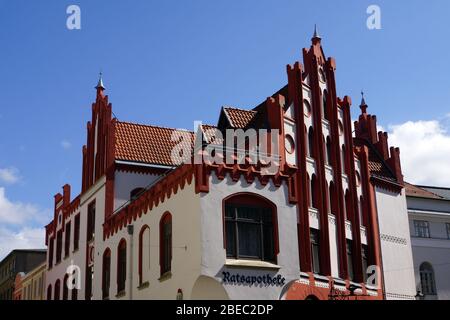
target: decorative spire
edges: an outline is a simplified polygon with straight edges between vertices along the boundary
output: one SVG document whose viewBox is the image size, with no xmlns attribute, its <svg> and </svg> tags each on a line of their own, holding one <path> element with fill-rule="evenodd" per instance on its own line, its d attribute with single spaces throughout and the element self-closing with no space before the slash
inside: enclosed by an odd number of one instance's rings
<svg viewBox="0 0 450 320">
<path fill-rule="evenodd" d="M 367 112 L 368 105 L 366 104 L 364 96 L 364 92 L 362 91 L 361 92 L 362 99 L 361 100 L 360 108 L 363 114 L 366 114 Z"/>
<path fill-rule="evenodd" d="M 316 42 L 320 42 L 321 38 L 318 31 L 317 25 L 315 23 L 314 28 L 314 33 L 312 38 L 312 42 L 315 44 Z"/>
<path fill-rule="evenodd" d="M 98 90 L 96 91 L 102 91 L 106 89 L 104 86 L 102 76 L 102 72 L 100 72 L 99 77 L 98 83 L 96 87 L 94 87 Z"/>
</svg>

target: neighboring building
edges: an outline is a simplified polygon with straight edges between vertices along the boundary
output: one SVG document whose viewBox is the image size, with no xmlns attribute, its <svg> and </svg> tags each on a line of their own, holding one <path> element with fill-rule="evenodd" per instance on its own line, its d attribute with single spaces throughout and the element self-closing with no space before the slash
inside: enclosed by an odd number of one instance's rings
<svg viewBox="0 0 450 320">
<path fill-rule="evenodd" d="M 335 59 L 325 57 L 319 36 L 315 32 L 310 49 L 303 50 L 304 68 L 299 62 L 287 67 L 288 84 L 252 110 L 223 107 L 216 126 L 202 125 L 197 133 L 124 122 L 112 118 L 112 110 L 101 79 L 98 84 L 96 101 L 92 106 L 92 121 L 87 124 L 87 144 L 83 148 L 82 191 L 72 199 L 69 185 L 63 186 L 63 193 L 55 196 L 54 219 L 46 226 L 46 242 L 48 246 L 47 299 L 323 299 L 348 297 L 352 291 L 361 299 L 414 299 L 415 291 L 410 238 L 398 148 L 388 148 L 387 134 L 376 132 L 376 117 L 367 114 L 367 106 L 363 100 L 359 120 L 355 123 L 356 137 L 352 136 L 350 98 L 336 97 Z M 268 151 L 277 170 L 269 172 L 265 161 L 250 162 L 254 152 L 243 139 L 238 147 L 224 148 L 219 132 L 224 134 L 227 129 L 268 129 L 280 144 L 277 150 L 272 144 Z M 246 160 L 243 164 L 202 161 L 191 165 L 189 161 L 207 154 L 217 160 L 226 155 L 236 158 L 243 150 Z M 383 272 L 378 273 L 379 286 L 365 285 L 367 266 L 378 266 Z M 174 149 L 188 155 L 184 164 L 175 163 L 171 154 Z M 79 274 L 81 284 L 74 289 L 68 287 Z M 261 141 L 258 151 L 266 149 Z M 249 141 L 253 133 L 247 131 Z"/>
<path fill-rule="evenodd" d="M 46 250 L 14 250 L 6 256 L 0 263 L 0 300 L 12 300 L 14 296 L 16 275 L 21 272 L 26 273 L 42 263 L 46 261 Z"/>
<path fill-rule="evenodd" d="M 435 299 L 450 300 L 450 188 L 443 188 L 423 186 L 417 186 L 406 183 L 407 201 L 411 233 L 415 275 L 417 291 L 422 293 L 424 299 Z"/>
<path fill-rule="evenodd" d="M 22 300 L 22 280 L 24 276 L 25 278 L 25 273 L 23 272 L 18 272 L 15 278 L 15 283 L 13 295 L 13 300 Z"/>
<path fill-rule="evenodd" d="M 18 273 L 16 277 L 16 282 L 14 294 L 14 300 L 45 300 L 45 291 L 44 289 L 45 285 L 46 263 L 44 260 L 44 262 L 26 274 L 22 273 Z"/>
</svg>

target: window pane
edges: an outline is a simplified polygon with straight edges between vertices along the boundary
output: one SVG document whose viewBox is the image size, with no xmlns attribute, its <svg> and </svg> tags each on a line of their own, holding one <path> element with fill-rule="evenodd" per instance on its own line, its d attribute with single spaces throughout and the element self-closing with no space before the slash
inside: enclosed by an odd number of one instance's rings
<svg viewBox="0 0 450 320">
<path fill-rule="evenodd" d="M 239 256 L 261 258 L 261 232 L 260 225 L 251 223 L 240 222 L 238 226 L 239 251 Z"/>
<path fill-rule="evenodd" d="M 236 237 L 235 222 L 231 222 L 227 221 L 226 224 L 226 248 L 227 256 L 234 257 L 236 257 Z"/>
<path fill-rule="evenodd" d="M 274 250 L 273 231 L 273 227 L 270 225 L 264 225 L 263 230 L 263 235 L 264 255 L 264 260 L 269 261 L 274 261 Z"/>
<path fill-rule="evenodd" d="M 313 272 L 317 274 L 320 274 L 320 258 L 319 245 L 317 244 L 313 244 L 312 247 L 313 265 Z"/>
<path fill-rule="evenodd" d="M 254 208 L 243 207 L 239 207 L 237 211 L 238 211 L 238 219 L 243 219 L 256 221 L 260 221 L 260 213 L 258 209 Z"/>
<path fill-rule="evenodd" d="M 231 206 L 229 206 L 227 205 L 225 209 L 225 216 L 226 218 L 230 218 L 234 219 L 235 217 L 235 208 Z"/>
</svg>

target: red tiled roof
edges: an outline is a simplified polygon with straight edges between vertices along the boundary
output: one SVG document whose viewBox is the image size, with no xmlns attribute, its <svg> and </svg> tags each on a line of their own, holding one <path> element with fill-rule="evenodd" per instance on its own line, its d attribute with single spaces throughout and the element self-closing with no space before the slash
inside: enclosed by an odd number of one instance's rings
<svg viewBox="0 0 450 320">
<path fill-rule="evenodd" d="M 442 197 L 435 194 L 427 190 L 423 189 L 411 184 L 405 182 L 406 195 L 408 196 L 424 198 L 435 199 L 443 199 Z"/>
<path fill-rule="evenodd" d="M 224 107 L 224 111 L 231 122 L 231 125 L 235 128 L 244 128 L 247 126 L 257 113 L 256 111 L 252 110 L 245 110 L 236 108 L 228 107 Z"/>
<path fill-rule="evenodd" d="M 370 172 L 372 176 L 386 180 L 395 182 L 397 180 L 393 173 L 392 173 L 384 163 L 378 156 L 375 152 L 369 148 L 369 159 L 368 163 Z"/>
<path fill-rule="evenodd" d="M 172 135 L 177 131 L 184 134 L 189 133 L 191 141 L 182 140 L 186 144 L 192 143 L 194 136 L 193 132 L 161 127 L 122 122 L 117 121 L 116 124 L 115 159 L 119 160 L 171 166 L 175 164 L 171 161 L 171 153 L 174 147 L 178 142 L 172 140 Z"/>
</svg>

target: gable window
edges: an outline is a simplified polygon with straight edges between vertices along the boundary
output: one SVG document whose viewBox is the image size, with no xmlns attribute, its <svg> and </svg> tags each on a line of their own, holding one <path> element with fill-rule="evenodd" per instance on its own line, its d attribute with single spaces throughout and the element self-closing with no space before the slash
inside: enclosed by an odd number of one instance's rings
<svg viewBox="0 0 450 320">
<path fill-rule="evenodd" d="M 266 199 L 259 196 L 247 194 L 240 194 L 229 198 L 225 200 L 225 226 L 225 244 L 227 257 L 238 259 L 256 259 L 271 262 L 275 262 L 278 251 L 277 245 L 276 210 L 274 205 Z"/>
<path fill-rule="evenodd" d="M 172 250 L 172 215 L 167 211 L 162 217 L 160 223 L 160 271 L 161 275 L 163 275 L 171 270 Z"/>
<path fill-rule="evenodd" d="M 321 273 L 320 264 L 320 237 L 319 230 L 315 229 L 310 229 L 310 239 L 311 245 L 312 265 L 312 270 L 315 274 L 319 274 Z"/>
<path fill-rule="evenodd" d="M 314 158 L 315 154 L 314 143 L 314 131 L 312 127 L 310 127 L 308 135 L 308 155 L 310 158 Z"/>
<path fill-rule="evenodd" d="M 79 244 L 80 226 L 80 215 L 79 213 L 76 217 L 75 215 L 74 226 L 74 251 L 77 251 L 79 248 Z"/>
<path fill-rule="evenodd" d="M 57 232 L 57 236 L 56 251 L 56 263 L 59 263 L 61 261 L 62 251 L 62 230 L 61 230 Z"/>
<path fill-rule="evenodd" d="M 119 294 L 124 292 L 125 290 L 126 276 L 126 258 L 127 252 L 126 243 L 125 239 L 122 239 L 119 244 L 117 252 L 118 252 L 117 261 L 117 293 Z"/>
<path fill-rule="evenodd" d="M 110 273 L 111 255 L 111 251 L 108 249 L 106 249 L 103 255 L 103 262 L 102 266 L 103 270 L 102 275 L 102 297 L 103 299 L 107 299 L 109 298 L 110 284 L 110 277 L 111 271 Z"/>
<path fill-rule="evenodd" d="M 64 257 L 68 257 L 70 251 L 70 246 L 71 228 L 71 222 L 68 222 L 66 225 L 65 236 L 65 240 L 64 244 L 65 248 L 64 253 Z"/>
<path fill-rule="evenodd" d="M 430 263 L 426 262 L 425 262 L 420 265 L 419 269 L 421 285 L 422 290 L 422 294 L 427 295 L 436 295 L 436 287 L 435 282 L 434 271 Z"/>
<path fill-rule="evenodd" d="M 332 146 L 330 137 L 327 137 L 326 144 L 326 152 L 327 158 L 326 156 L 327 164 L 331 166 L 332 164 Z"/>
<path fill-rule="evenodd" d="M 428 221 L 416 220 L 414 220 L 414 224 L 415 234 L 416 237 L 425 238 L 430 238 L 429 223 Z"/>
<path fill-rule="evenodd" d="M 49 253 L 48 265 L 48 269 L 51 269 L 53 266 L 54 247 L 54 238 L 51 238 L 49 242 Z"/>
<path fill-rule="evenodd" d="M 95 230 L 95 213 L 96 209 L 95 204 L 96 206 L 95 201 L 88 205 L 88 212 L 87 231 L 87 241 L 89 242 L 93 240 L 94 240 Z"/>
</svg>

